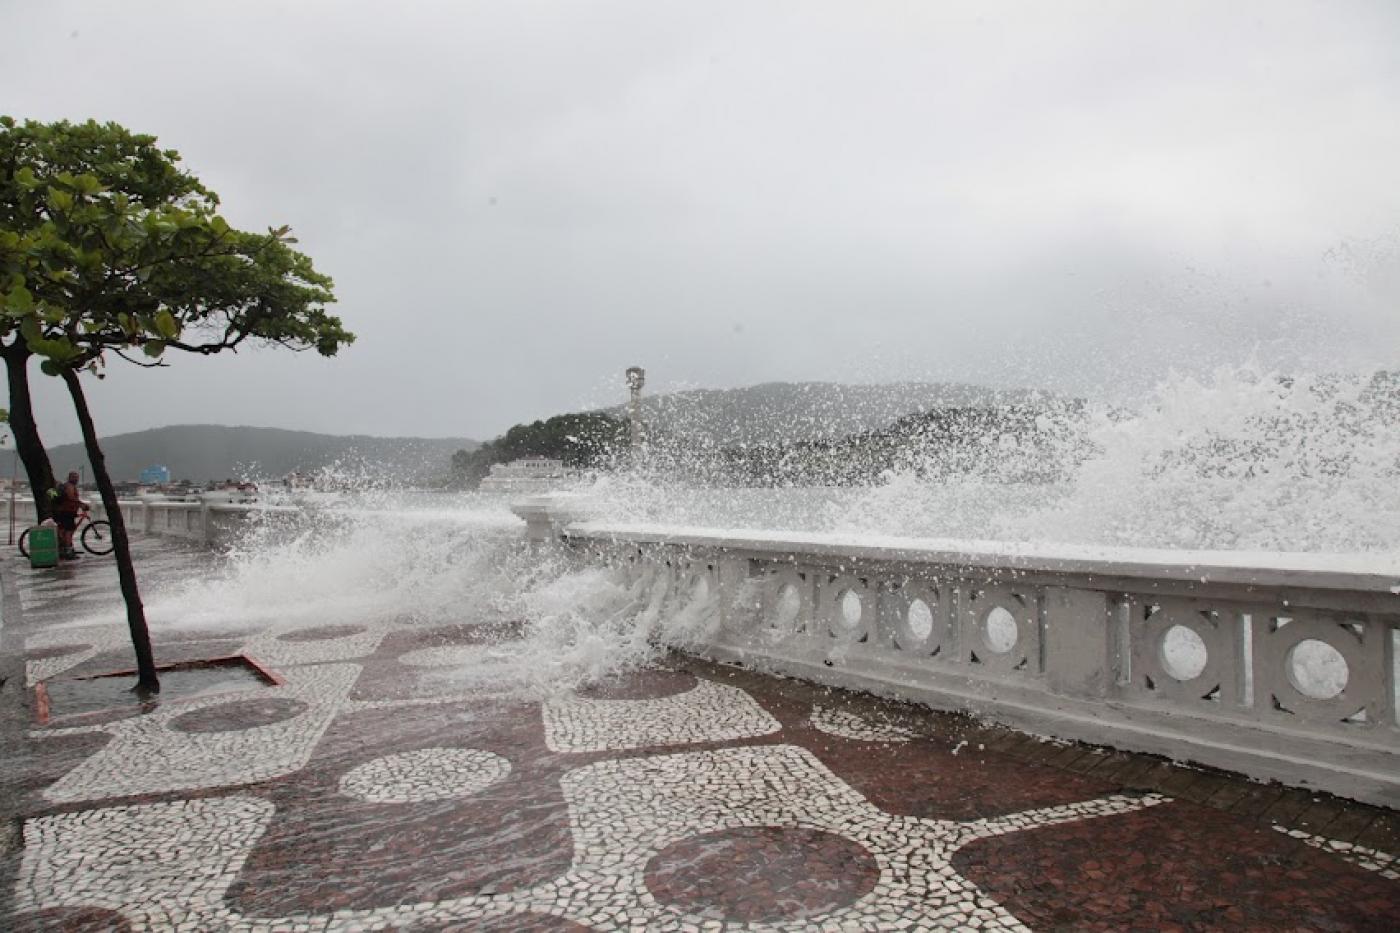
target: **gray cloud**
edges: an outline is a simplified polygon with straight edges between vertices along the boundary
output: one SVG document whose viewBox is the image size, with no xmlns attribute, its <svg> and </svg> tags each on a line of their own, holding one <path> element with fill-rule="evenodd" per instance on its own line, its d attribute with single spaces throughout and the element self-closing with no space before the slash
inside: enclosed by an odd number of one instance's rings
<svg viewBox="0 0 1400 933">
<path fill-rule="evenodd" d="M 337 278 L 341 314 L 362 339 L 335 362 L 268 352 L 177 363 L 165 372 L 116 372 L 92 397 L 107 432 L 189 421 L 260 424 L 341 432 L 491 436 L 516 421 L 619 397 L 621 368 L 643 362 L 657 387 L 806 379 L 957 379 L 1133 395 L 1170 367 L 1210 366 L 1245 357 L 1279 367 L 1395 363 L 1400 350 L 1400 195 L 1391 168 L 1400 162 L 1400 7 L 1390 2 L 1088 3 L 615 3 L 5 3 L 4 109 L 20 117 L 113 119 L 163 137 L 223 198 L 231 221 L 251 227 L 290 222 L 318 265 Z M 40 416 L 55 442 L 77 435 L 57 385 L 40 390 Z"/>
</svg>

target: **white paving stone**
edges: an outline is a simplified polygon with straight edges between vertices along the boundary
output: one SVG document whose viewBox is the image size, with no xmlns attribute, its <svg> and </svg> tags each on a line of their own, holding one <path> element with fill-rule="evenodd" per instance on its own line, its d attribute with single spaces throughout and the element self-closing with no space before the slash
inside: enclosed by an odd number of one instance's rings
<svg viewBox="0 0 1400 933">
<path fill-rule="evenodd" d="M 278 628 L 256 634 L 244 643 L 242 652 L 271 667 L 355 660 L 374 653 L 385 636 L 391 630 L 381 626 L 370 626 L 364 631 L 329 638 L 306 641 L 287 641 L 278 636 L 297 633 L 298 629 Z"/>
<path fill-rule="evenodd" d="M 124 626 L 106 624 L 89 626 L 65 626 L 42 630 L 27 637 L 25 641 L 26 650 L 32 651 L 72 644 L 83 644 L 89 646 L 75 652 L 26 662 L 26 682 L 29 687 L 58 675 L 90 659 L 98 654 L 130 646 L 130 634 Z"/>
<path fill-rule="evenodd" d="M 25 847 L 15 891 L 18 910 L 90 906 L 120 911 L 136 928 L 167 928 L 175 922 L 193 922 L 198 929 L 211 929 L 223 925 L 212 915 L 275 811 L 271 803 L 251 796 L 179 801 L 56 814 L 27 821 L 24 826 Z"/>
<path fill-rule="evenodd" d="M 287 669 L 287 684 L 250 695 L 226 696 L 165 705 L 148 715 L 93 727 L 114 736 L 106 745 L 44 791 L 47 800 L 64 803 L 121 796 L 150 794 L 248 784 L 283 775 L 301 769 L 358 677 L 360 666 L 352 664 L 330 664 Z M 283 697 L 306 704 L 306 709 L 289 719 L 255 728 L 224 732 L 192 733 L 172 729 L 171 721 L 197 709 Z"/>
<path fill-rule="evenodd" d="M 847 711 L 818 705 L 813 707 L 810 720 L 813 727 L 825 733 L 855 740 L 888 744 L 895 744 L 907 742 L 916 737 L 916 733 L 889 723 L 870 720 Z"/>
<path fill-rule="evenodd" d="M 1348 843 L 1296 829 L 1290 830 L 1282 826 L 1274 825 L 1275 830 L 1297 839 L 1312 847 L 1318 848 L 1366 870 L 1375 872 L 1390 880 L 1400 880 L 1400 856 L 1372 848 Z"/>
<path fill-rule="evenodd" d="M 339 781 L 340 794 L 373 803 L 411 803 L 471 796 L 504 779 L 510 772 L 510 764 L 505 758 L 487 751 L 476 749 L 433 747 L 376 758 L 347 772 Z"/>
<path fill-rule="evenodd" d="M 690 691 L 658 699 L 627 700 L 589 699 L 570 693 L 546 702 L 543 707 L 546 742 L 552 751 L 576 753 L 668 746 L 743 739 L 780 731 L 781 725 L 743 690 L 702 679 Z"/>
</svg>

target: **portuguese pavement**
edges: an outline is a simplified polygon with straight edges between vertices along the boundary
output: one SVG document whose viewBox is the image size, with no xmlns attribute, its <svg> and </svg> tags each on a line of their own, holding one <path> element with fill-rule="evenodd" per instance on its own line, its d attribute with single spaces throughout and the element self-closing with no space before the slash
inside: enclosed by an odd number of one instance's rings
<svg viewBox="0 0 1400 933">
<path fill-rule="evenodd" d="M 276 681 L 107 711 L 54 708 L 37 719 L 38 685 L 57 698 L 77 678 L 131 666 L 124 626 L 81 619 L 119 606 L 111 561 L 96 559 L 42 572 L 8 558 L 0 562 L 4 588 L 0 805 L 0 929 L 354 930 L 1257 929 L 1395 929 L 1400 926 L 1400 880 L 1391 813 L 1080 746 L 1058 746 L 954 717 L 670 655 L 645 669 L 529 703 L 460 691 L 442 671 L 518 634 L 511 626 L 469 618 L 430 627 L 391 619 L 357 626 L 329 619 L 314 629 L 249 628 L 235 619 L 197 631 L 156 634 L 162 662 L 241 655 L 255 659 Z M 208 555 L 144 540 L 137 551 L 145 585 L 211 572 Z"/>
</svg>

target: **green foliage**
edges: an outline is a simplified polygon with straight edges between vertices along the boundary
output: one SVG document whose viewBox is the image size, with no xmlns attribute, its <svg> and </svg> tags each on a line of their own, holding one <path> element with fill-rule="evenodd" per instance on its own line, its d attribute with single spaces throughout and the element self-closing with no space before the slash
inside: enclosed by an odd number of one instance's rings
<svg viewBox="0 0 1400 933">
<path fill-rule="evenodd" d="M 461 482 L 476 483 L 489 472 L 491 465 L 529 456 L 540 456 L 560 459 L 569 467 L 590 468 L 608 464 L 628 444 L 628 423 L 624 420 L 601 412 L 558 415 L 547 420 L 513 426 L 504 435 L 486 443 L 474 451 L 457 451 L 451 459 L 453 473 Z"/>
<path fill-rule="evenodd" d="M 135 134 L 113 123 L 39 123 L 0 116 L 0 340 L 22 340 L 52 375 L 67 369 L 100 368 L 106 352 L 140 351 L 155 366 L 169 348 L 210 355 L 252 339 L 332 355 L 355 338 L 324 307 L 334 301 L 331 281 L 297 250 L 286 226 L 258 234 L 233 229 L 217 212 L 219 198 L 180 166 L 178 152 L 158 148 L 154 137 Z"/>
</svg>

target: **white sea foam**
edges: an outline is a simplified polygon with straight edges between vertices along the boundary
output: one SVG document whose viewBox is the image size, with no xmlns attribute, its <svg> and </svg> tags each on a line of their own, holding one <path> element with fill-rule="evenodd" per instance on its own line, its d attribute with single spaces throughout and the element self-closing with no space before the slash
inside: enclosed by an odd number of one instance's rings
<svg viewBox="0 0 1400 933">
<path fill-rule="evenodd" d="M 873 487 L 718 489 L 675 482 L 653 468 L 609 474 L 577 498 L 580 509 L 613 526 L 628 522 L 772 537 L 788 533 L 828 545 L 906 546 L 911 542 L 950 549 L 1234 566 L 1256 563 L 1285 568 L 1400 573 L 1400 407 L 1393 384 L 1364 377 L 1279 377 L 1254 370 L 1168 381 L 1138 412 L 1088 411 L 1058 453 L 1073 468 L 1055 483 L 1008 483 L 981 476 L 936 479 L 912 457 Z M 382 622 L 417 625 L 520 621 L 524 635 L 445 662 L 429 673 L 474 688 L 541 694 L 646 662 L 662 644 L 685 644 L 714 623 L 713 593 L 660 597 L 661 592 L 526 546 L 507 497 L 476 494 L 414 494 L 377 491 L 291 516 L 276 512 L 257 522 L 208 576 L 145 593 L 153 628 L 237 629 Z"/>
</svg>

